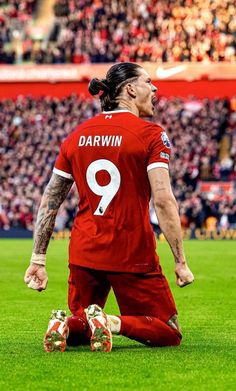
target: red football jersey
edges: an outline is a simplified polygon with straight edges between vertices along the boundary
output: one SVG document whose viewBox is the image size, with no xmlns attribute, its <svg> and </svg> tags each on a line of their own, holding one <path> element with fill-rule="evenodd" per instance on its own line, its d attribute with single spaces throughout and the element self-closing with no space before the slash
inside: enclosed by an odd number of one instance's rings
<svg viewBox="0 0 236 391">
<path fill-rule="evenodd" d="M 121 272 L 145 273 L 153 270 L 158 260 L 155 250 L 156 244 L 149 218 L 149 203 L 151 192 L 147 171 L 153 168 L 160 167 L 168 169 L 170 146 L 168 138 L 162 128 L 152 123 L 139 118 L 127 110 L 104 112 L 80 125 L 63 143 L 53 171 L 57 174 L 67 178 L 73 178 L 77 186 L 79 194 L 79 208 L 74 222 L 69 249 L 69 262 L 75 264 L 94 269 Z"/>
</svg>

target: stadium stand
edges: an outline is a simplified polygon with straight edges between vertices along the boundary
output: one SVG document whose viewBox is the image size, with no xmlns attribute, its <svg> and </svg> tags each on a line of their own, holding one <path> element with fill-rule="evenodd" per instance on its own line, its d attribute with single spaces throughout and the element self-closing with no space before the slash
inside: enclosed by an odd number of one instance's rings
<svg viewBox="0 0 236 391">
<path fill-rule="evenodd" d="M 162 125 L 168 133 L 172 142 L 174 159 L 171 168 L 171 174 L 175 195 L 179 203 L 182 223 L 183 227 L 209 227 L 210 224 L 220 228 L 236 228 L 236 200 L 226 192 L 219 197 L 210 198 L 203 192 L 200 185 L 202 181 L 232 181 L 236 179 L 236 140 L 235 135 L 236 115 L 234 100 L 223 99 L 203 100 L 191 98 L 185 99 L 160 97 L 154 121 Z M 2 168 L 0 182 L 0 227 L 7 230 L 11 227 L 21 227 L 31 230 L 42 192 L 49 179 L 54 162 L 62 141 L 79 123 L 95 114 L 99 111 L 99 105 L 97 100 L 86 99 L 83 95 L 72 95 L 62 99 L 47 97 L 36 99 L 31 97 L 19 96 L 16 100 L 8 99 L 0 101 L 0 159 Z M 71 227 L 76 208 L 78 196 L 74 188 L 63 205 L 56 221 L 56 231 Z M 229 145 L 224 151 L 223 159 L 219 160 L 222 152 L 222 143 L 226 135 L 229 140 Z"/>
<path fill-rule="evenodd" d="M 49 63 L 59 64 L 68 63 L 103 63 L 121 61 L 181 62 L 185 61 L 198 62 L 214 62 L 221 61 L 232 62 L 236 60 L 236 37 L 235 0 L 138 0 L 131 2 L 127 0 L 82 0 L 51 0 L 47 2 L 49 6 L 41 10 L 41 18 L 39 18 L 36 0 L 28 0 L 22 1 L 14 0 L 8 1 L 0 0 L 0 24 L 1 28 L 0 51 L 0 63 L 34 62 L 38 64 Z M 50 18 L 50 12 L 52 17 L 47 30 L 43 25 L 40 33 L 40 23 L 44 24 L 43 20 Z M 41 21 L 35 32 L 34 23 L 38 17 Z"/>
<path fill-rule="evenodd" d="M 15 0 L 0 0 L 0 64 L 13 64 L 21 61 L 21 50 L 22 46 L 27 46 L 27 30 L 28 22 L 32 21 L 34 13 L 36 8 L 37 0 L 25 0 L 21 1 Z"/>
</svg>

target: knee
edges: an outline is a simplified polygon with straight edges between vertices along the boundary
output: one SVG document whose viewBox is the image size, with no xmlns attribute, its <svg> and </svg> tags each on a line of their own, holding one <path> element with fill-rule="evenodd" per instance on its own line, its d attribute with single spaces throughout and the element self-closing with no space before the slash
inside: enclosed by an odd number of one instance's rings
<svg viewBox="0 0 236 391">
<path fill-rule="evenodd" d="M 171 335 L 169 339 L 169 343 L 171 343 L 167 346 L 179 346 L 181 343 L 182 339 L 182 335 L 179 330 L 172 329 L 172 331 Z"/>
<path fill-rule="evenodd" d="M 146 341 L 146 345 L 153 347 L 161 347 L 178 346 L 181 344 L 182 336 L 179 331 L 175 330 L 171 330 L 173 331 L 167 335 L 163 336 L 158 336 L 152 340 Z"/>
<path fill-rule="evenodd" d="M 181 343 L 182 339 L 182 335 L 178 332 L 173 339 L 173 344 L 169 346 L 179 346 Z"/>
</svg>

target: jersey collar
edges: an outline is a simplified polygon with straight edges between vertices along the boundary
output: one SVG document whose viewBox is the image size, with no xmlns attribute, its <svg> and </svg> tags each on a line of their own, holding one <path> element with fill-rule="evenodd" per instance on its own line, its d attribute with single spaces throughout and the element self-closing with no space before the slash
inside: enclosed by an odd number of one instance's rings
<svg viewBox="0 0 236 391">
<path fill-rule="evenodd" d="M 120 110 L 108 111 L 104 111 L 100 114 L 115 114 L 127 112 L 132 114 L 133 113 L 129 110 L 127 109 L 124 109 Z"/>
</svg>

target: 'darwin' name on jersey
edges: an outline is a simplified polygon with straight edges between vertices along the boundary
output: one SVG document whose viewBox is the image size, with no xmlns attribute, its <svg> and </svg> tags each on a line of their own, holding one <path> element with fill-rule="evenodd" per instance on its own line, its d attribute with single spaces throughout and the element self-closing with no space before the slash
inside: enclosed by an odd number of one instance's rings
<svg viewBox="0 0 236 391">
<path fill-rule="evenodd" d="M 79 138 L 78 146 L 81 147 L 85 146 L 89 146 L 114 147 L 118 146 L 119 148 L 121 145 L 122 139 L 122 135 L 94 135 L 96 136 L 90 135 L 86 136 L 82 134 Z"/>
</svg>

